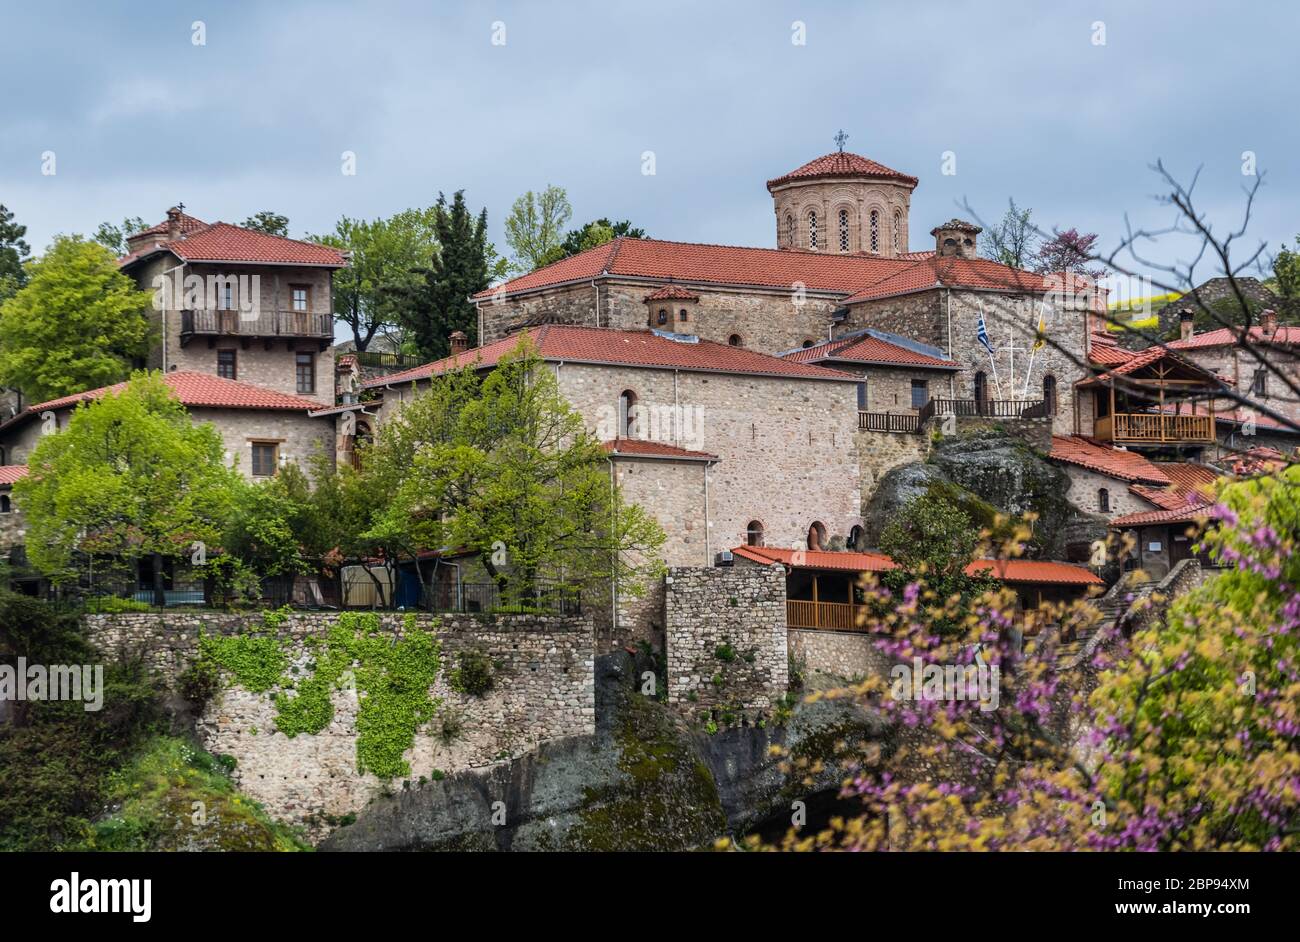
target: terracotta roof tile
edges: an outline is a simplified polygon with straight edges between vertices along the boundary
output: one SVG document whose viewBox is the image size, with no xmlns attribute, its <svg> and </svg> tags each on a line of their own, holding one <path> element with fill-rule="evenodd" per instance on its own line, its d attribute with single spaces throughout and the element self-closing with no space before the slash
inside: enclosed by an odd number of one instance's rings
<svg viewBox="0 0 1300 942">
<path fill-rule="evenodd" d="M 783 359 L 799 362 L 848 361 L 858 363 L 957 370 L 961 369 L 960 364 L 943 356 L 941 350 L 919 344 L 902 337 L 879 331 L 868 330 L 781 354 Z"/>
<path fill-rule="evenodd" d="M 1192 350 L 1235 345 L 1241 340 L 1242 328 L 1224 327 L 1198 334 L 1188 339 L 1168 342 L 1167 346 L 1176 350 Z M 1246 336 L 1247 340 L 1253 344 L 1268 344 L 1280 346 L 1300 345 L 1300 326 L 1278 326 L 1274 334 L 1268 335 L 1258 326 L 1251 327 Z"/>
<path fill-rule="evenodd" d="M 465 367 L 492 367 L 505 355 L 517 348 L 521 338 L 526 337 L 545 361 L 599 363 L 706 372 L 857 382 L 857 377 L 811 364 L 798 363 L 743 348 L 697 339 L 677 340 L 661 332 L 646 330 L 631 331 L 568 325 L 543 325 L 423 366 L 367 381 L 362 388 L 375 388 L 426 379 L 435 374 Z"/>
<path fill-rule="evenodd" d="M 191 407 L 301 411 L 317 410 L 323 407 L 321 403 L 242 382 L 222 378 L 209 374 L 195 372 L 175 371 L 165 375 L 164 381 L 177 395 L 182 404 Z M 128 387 L 126 382 L 83 392 L 29 406 L 22 414 L 34 415 L 47 410 L 55 410 L 72 406 L 84 401 L 99 399 L 108 393 L 119 394 Z"/>
<path fill-rule="evenodd" d="M 931 253 L 915 253 L 898 259 L 862 254 L 730 246 L 620 237 L 614 241 L 564 259 L 474 295 L 480 302 L 559 285 L 584 282 L 602 276 L 673 280 L 693 289 L 708 285 L 749 286 L 788 290 L 799 283 L 809 290 L 860 300 L 922 290 L 940 285 L 998 290 L 1044 291 L 1043 276 L 1008 268 L 983 259 L 940 258 Z"/>
<path fill-rule="evenodd" d="M 769 189 L 792 181 L 834 176 L 854 176 L 898 181 L 912 187 L 917 186 L 918 178 L 889 168 L 877 162 L 850 152 L 837 151 L 819 157 L 781 176 L 768 181 L 767 185 Z"/>
<path fill-rule="evenodd" d="M 1052 447 L 1049 457 L 1054 460 L 1075 464 L 1104 475 L 1131 482 L 1166 485 L 1171 484 L 1171 479 L 1154 464 L 1136 452 L 1121 450 L 1082 436 L 1052 436 Z"/>
<path fill-rule="evenodd" d="M 17 480 L 27 475 L 29 468 L 25 465 L 5 465 L 0 467 L 0 486 L 5 486 L 14 484 Z"/>
<path fill-rule="evenodd" d="M 885 554 L 873 553 L 817 551 L 743 545 L 732 549 L 733 554 L 765 564 L 777 562 L 797 568 L 823 569 L 856 572 L 880 572 L 896 568 L 894 562 Z"/>
<path fill-rule="evenodd" d="M 1205 518 L 1207 514 L 1208 502 L 1179 509 L 1150 511 L 1131 514 L 1115 518 L 1109 524 L 1110 528 L 1122 528 L 1151 525 L 1182 523 L 1189 523 Z"/>
<path fill-rule="evenodd" d="M 1094 585 L 1101 586 L 1105 584 L 1100 577 L 1083 567 L 1063 562 L 1043 560 L 1009 559 L 1005 560 L 976 560 L 965 568 L 966 575 L 988 574 L 1001 581 L 1013 583 L 1079 585 Z"/>
<path fill-rule="evenodd" d="M 670 284 L 653 291 L 642 300 L 646 302 L 660 300 L 698 300 L 700 296 L 679 285 Z"/>
<path fill-rule="evenodd" d="M 669 444 L 651 440 L 629 439 L 615 439 L 603 443 L 602 447 L 611 454 L 619 456 L 689 460 L 715 462 L 719 460 L 718 456 L 707 452 L 688 450 Z"/>
<path fill-rule="evenodd" d="M 1134 353 L 1116 364 L 1101 362 L 1101 365 L 1111 367 L 1105 372 L 1079 381 L 1076 385 L 1080 387 L 1088 387 L 1101 385 L 1114 378 L 1128 376 L 1159 361 L 1168 360 L 1192 374 L 1218 384 L 1229 384 L 1229 381 L 1191 361 L 1184 358 L 1163 346 L 1154 346 Z M 1092 358 L 1096 359 L 1095 347 Z"/>
<path fill-rule="evenodd" d="M 278 264 L 338 268 L 346 266 L 347 262 L 341 252 L 327 246 L 265 234 L 222 222 L 217 222 L 187 233 L 184 238 L 169 242 L 158 242 L 145 246 L 118 260 L 121 268 L 161 251 L 169 252 L 186 262 L 230 262 L 254 264 Z"/>
<path fill-rule="evenodd" d="M 206 222 L 195 217 L 182 213 L 179 217 L 179 228 L 182 235 L 209 226 Z M 132 234 L 127 238 L 136 238 L 149 235 L 164 235 L 168 230 L 168 219 L 164 220 L 153 226 Z"/>
</svg>

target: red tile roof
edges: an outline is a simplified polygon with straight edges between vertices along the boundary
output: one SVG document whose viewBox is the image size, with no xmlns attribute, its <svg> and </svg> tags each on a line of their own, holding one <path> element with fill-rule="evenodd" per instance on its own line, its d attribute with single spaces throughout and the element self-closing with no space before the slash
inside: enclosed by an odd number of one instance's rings
<svg viewBox="0 0 1300 942">
<path fill-rule="evenodd" d="M 1098 365 L 1108 366 L 1126 363 L 1136 355 L 1134 352 L 1122 347 L 1112 338 L 1108 336 L 1103 332 L 1093 332 L 1091 336 L 1090 353 L 1090 360 Z"/>
<path fill-rule="evenodd" d="M 715 285 L 764 287 L 789 291 L 798 283 L 809 291 L 862 299 L 900 294 L 941 286 L 1041 292 L 1046 286 L 1042 276 L 1011 269 L 983 259 L 940 258 L 931 253 L 916 253 L 925 257 L 886 258 L 872 255 L 729 246 L 621 237 L 475 294 L 475 299 L 486 300 L 607 276 L 654 279 L 688 283 L 692 287 Z"/>
<path fill-rule="evenodd" d="M 0 486 L 6 486 L 14 484 L 17 480 L 27 475 L 29 468 L 25 465 L 5 465 L 0 467 Z"/>
<path fill-rule="evenodd" d="M 966 575 L 989 574 L 1000 581 L 1012 583 L 1079 585 L 1105 585 L 1100 577 L 1083 567 L 1063 562 L 1040 560 L 1008 559 L 1004 560 L 976 560 L 965 568 Z"/>
<path fill-rule="evenodd" d="M 764 564 L 779 562 L 794 568 L 857 572 L 880 572 L 898 568 L 889 556 L 879 553 L 813 551 L 742 545 L 734 548 L 733 554 Z M 1085 568 L 1062 562 L 1016 559 L 1012 560 L 977 560 L 968 565 L 965 570 L 968 575 L 991 572 L 999 581 L 1047 584 L 1102 585 L 1103 581 Z"/>
<path fill-rule="evenodd" d="M 164 381 L 176 394 L 181 403 L 189 407 L 297 411 L 319 410 L 321 403 L 246 383 L 197 372 L 175 371 L 165 375 Z M 81 402 L 102 398 L 106 394 L 119 394 L 128 387 L 126 382 L 67 396 L 30 406 L 21 415 L 34 415 L 47 410 L 56 410 L 76 405 Z"/>
<path fill-rule="evenodd" d="M 700 296 L 677 284 L 668 284 L 654 291 L 645 297 L 643 301 L 647 302 L 659 300 L 698 300 Z"/>
<path fill-rule="evenodd" d="M 179 216 L 179 229 L 182 234 L 186 234 L 208 226 L 206 222 L 195 217 L 182 213 Z M 130 235 L 128 239 L 135 239 L 142 236 L 153 235 L 164 235 L 168 230 L 168 220 L 164 219 L 160 223 Z"/>
<path fill-rule="evenodd" d="M 733 554 L 764 564 L 777 562 L 797 568 L 817 569 L 856 572 L 880 572 L 896 568 L 894 562 L 885 554 L 873 553 L 817 551 L 743 545 L 732 549 Z"/>
<path fill-rule="evenodd" d="M 955 370 L 961 369 L 960 364 L 943 356 L 941 350 L 926 347 L 933 353 L 922 352 L 923 346 L 907 339 L 877 331 L 858 331 L 849 336 L 819 343 L 812 346 L 782 354 L 783 359 L 799 362 L 847 361 L 861 363 Z"/>
<path fill-rule="evenodd" d="M 853 176 L 896 181 L 912 187 L 917 186 L 918 178 L 896 171 L 877 162 L 853 153 L 836 151 L 814 159 L 790 172 L 767 182 L 768 189 L 793 181 L 827 177 Z"/>
<path fill-rule="evenodd" d="M 1167 346 L 1176 350 L 1192 350 L 1239 344 L 1243 331 L 1238 327 L 1224 327 L 1195 335 L 1188 339 L 1168 342 Z M 1279 326 L 1272 335 L 1266 334 L 1260 326 L 1251 327 L 1245 337 L 1250 343 L 1283 346 L 1300 345 L 1300 326 Z"/>
<path fill-rule="evenodd" d="M 521 338 L 526 338 L 545 361 L 595 363 L 704 372 L 776 376 L 788 378 L 856 382 L 858 377 L 810 364 L 797 363 L 738 347 L 692 338 L 688 341 L 674 340 L 660 332 L 645 330 L 630 331 L 569 325 L 542 325 L 511 335 L 484 346 L 406 371 L 372 379 L 362 384 L 364 388 L 375 388 L 426 379 L 433 375 L 464 367 L 490 368 L 519 345 Z"/>
<path fill-rule="evenodd" d="M 1113 519 L 1109 524 L 1110 528 L 1124 528 L 1151 525 L 1189 523 L 1205 518 L 1207 514 L 1208 502 L 1195 505 L 1190 505 L 1184 508 L 1134 513 Z"/>
<path fill-rule="evenodd" d="M 1252 413 L 1250 409 L 1235 408 L 1225 411 L 1215 411 L 1216 424 L 1220 422 L 1237 425 L 1243 424 L 1253 418 L 1257 427 L 1292 434 L 1300 434 L 1297 430 L 1260 412 Z M 1163 411 L 1167 413 L 1174 413 L 1178 411 L 1184 414 L 1205 415 L 1209 414 L 1207 407 L 1201 404 L 1184 402 L 1179 404 L 1167 403 Z"/>
<path fill-rule="evenodd" d="M 1047 283 L 1043 275 L 1011 268 L 985 259 L 931 255 L 861 287 L 843 301 L 849 304 L 892 297 L 934 288 L 959 288 L 1016 292 L 1041 293 L 1047 289 Z"/>
<path fill-rule="evenodd" d="M 1160 468 L 1136 452 L 1124 451 L 1082 436 L 1053 436 L 1050 459 L 1075 464 L 1104 475 L 1122 480 L 1133 482 L 1168 485 L 1172 481 Z"/>
<path fill-rule="evenodd" d="M 615 439 L 603 443 L 604 450 L 615 456 L 654 458 L 715 462 L 719 460 L 718 456 L 707 452 L 689 450 L 658 441 L 634 439 Z"/>
<path fill-rule="evenodd" d="M 1163 346 L 1153 346 L 1137 352 L 1117 364 L 1101 363 L 1111 368 L 1104 373 L 1084 379 L 1075 384 L 1079 387 L 1088 387 L 1101 385 L 1114 378 L 1128 376 L 1157 362 L 1167 360 L 1190 375 L 1204 379 L 1208 385 L 1230 384 L 1230 381 L 1182 357 Z M 1094 348 L 1094 360 L 1097 355 Z"/>
<path fill-rule="evenodd" d="M 119 267 L 125 267 L 158 252 L 170 252 L 184 262 L 225 262 L 339 268 L 348 264 L 341 252 L 327 246 L 270 235 L 218 221 L 186 233 L 184 238 L 169 242 L 157 242 L 143 246 L 119 260 Z"/>
</svg>

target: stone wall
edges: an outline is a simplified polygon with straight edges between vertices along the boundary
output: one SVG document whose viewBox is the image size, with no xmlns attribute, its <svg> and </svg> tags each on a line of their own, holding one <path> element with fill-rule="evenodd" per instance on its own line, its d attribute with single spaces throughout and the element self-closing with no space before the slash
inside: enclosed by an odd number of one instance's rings
<svg viewBox="0 0 1300 942">
<path fill-rule="evenodd" d="M 545 741 L 594 733 L 594 683 L 591 623 L 589 619 L 535 616 L 500 616 L 489 619 L 450 615 L 437 618 L 421 615 L 417 624 L 434 629 L 440 641 L 443 666 L 431 693 L 442 702 L 431 723 L 417 732 L 414 747 L 405 754 L 411 766 L 410 780 L 489 765 L 524 754 Z M 323 819 L 357 812 L 374 797 L 400 784 L 357 773 L 356 740 L 356 690 L 340 689 L 333 692 L 334 719 L 322 733 L 289 738 L 276 730 L 273 695 L 231 687 L 214 697 L 197 720 L 197 732 L 204 749 L 236 758 L 235 780 L 246 794 L 263 803 L 276 818 L 305 827 L 314 838 L 329 829 Z M 137 651 L 172 684 L 196 654 L 199 632 L 234 634 L 262 627 L 261 615 L 168 612 L 84 616 L 89 637 L 108 657 Z M 482 697 L 457 692 L 448 687 L 447 674 L 460 651 L 482 650 L 494 663 L 492 688 Z M 308 661 L 307 638 L 323 638 L 339 616 L 333 613 L 293 613 L 277 631 L 297 664 Z M 380 614 L 382 628 L 400 637 L 405 617 L 397 613 Z"/>
<path fill-rule="evenodd" d="M 925 461 L 929 454 L 930 442 L 930 427 L 926 426 L 920 433 L 891 433 L 860 430 L 856 435 L 856 446 L 862 483 L 862 498 L 863 514 L 875 491 L 876 485 L 890 470 L 903 465 Z"/>
<path fill-rule="evenodd" d="M 874 636 L 866 633 L 803 629 L 788 629 L 788 643 L 791 661 L 798 670 L 823 674 L 844 681 L 856 681 L 871 675 L 886 677 L 893 660 L 878 649 Z"/>
<path fill-rule="evenodd" d="M 1109 519 L 1128 514 L 1153 511 L 1160 508 L 1128 490 L 1130 483 L 1094 472 L 1077 465 L 1061 462 L 1060 466 L 1069 478 L 1070 484 L 1066 497 L 1069 502 L 1087 513 L 1102 516 Z M 1104 488 L 1108 491 L 1110 511 L 1103 514 L 1099 505 L 1099 490 Z"/>
<path fill-rule="evenodd" d="M 306 411 L 207 409 L 190 409 L 194 423 L 211 422 L 223 438 L 229 460 L 236 461 L 238 469 L 246 478 L 252 479 L 252 447 L 254 442 L 268 442 L 277 444 L 281 460 L 296 463 L 310 478 L 313 456 L 322 454 L 333 457 L 336 453 L 336 415 L 312 418 Z"/>
<path fill-rule="evenodd" d="M 770 709 L 788 688 L 785 572 L 781 566 L 766 567 L 670 568 L 666 580 L 665 614 L 668 702 L 687 713 L 706 713 L 713 710 L 745 711 Z"/>
</svg>

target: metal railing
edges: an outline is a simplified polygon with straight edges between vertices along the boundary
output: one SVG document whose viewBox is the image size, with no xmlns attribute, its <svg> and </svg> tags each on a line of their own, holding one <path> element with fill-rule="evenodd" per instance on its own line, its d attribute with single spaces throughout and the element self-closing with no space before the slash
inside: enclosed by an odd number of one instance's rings
<svg viewBox="0 0 1300 942">
<path fill-rule="evenodd" d="M 333 336 L 333 319 L 330 314 L 288 310 L 248 312 L 229 310 L 200 309 L 181 311 L 181 334 L 201 335 L 264 337 L 295 337 L 324 338 Z"/>
<path fill-rule="evenodd" d="M 462 583 L 435 587 L 425 592 L 420 608 L 433 612 L 487 614 L 538 613 L 576 615 L 581 613 L 581 591 L 572 585 L 545 580 L 539 580 L 528 586 L 513 587 L 508 584 L 504 590 L 497 583 Z"/>
<path fill-rule="evenodd" d="M 392 367 L 401 368 L 409 368 L 422 365 L 426 361 L 418 356 L 396 353 L 373 351 L 352 351 L 350 355 L 355 356 L 359 364 L 363 366 L 386 368 Z"/>
<path fill-rule="evenodd" d="M 920 414 L 911 413 L 877 413 L 858 411 L 858 426 L 859 430 L 883 432 L 916 433 L 920 431 L 922 423 Z"/>
</svg>

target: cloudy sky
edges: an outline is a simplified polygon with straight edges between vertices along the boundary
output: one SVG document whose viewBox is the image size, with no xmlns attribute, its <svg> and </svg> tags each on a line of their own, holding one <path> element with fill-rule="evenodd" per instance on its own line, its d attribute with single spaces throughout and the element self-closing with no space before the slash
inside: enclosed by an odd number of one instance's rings
<svg viewBox="0 0 1300 942">
<path fill-rule="evenodd" d="M 199 218 L 237 222 L 263 208 L 289 215 L 294 235 L 328 230 L 340 215 L 383 216 L 463 187 L 473 207 L 486 206 L 499 247 L 501 219 L 518 193 L 553 183 L 567 187 L 576 223 L 600 216 L 631 219 L 655 237 L 771 246 L 775 227 L 764 181 L 832 149 L 837 128 L 849 133 L 848 149 L 921 177 L 912 205 L 913 250 L 928 247 L 926 232 L 968 200 L 986 222 L 999 216 L 1012 196 L 1043 225 L 1096 231 L 1111 245 L 1122 235 L 1126 212 L 1136 225 L 1162 225 L 1170 215 L 1151 199 L 1161 188 L 1148 166 L 1159 157 L 1184 180 L 1200 166 L 1199 205 L 1219 230 L 1237 221 L 1243 202 L 1242 152 L 1252 151 L 1266 179 L 1249 233 L 1250 246 L 1291 240 L 1300 229 L 1294 68 L 1300 6 L 1292 2 L 1241 4 L 1089 2 L 1025 3 L 645 2 L 449 3 L 349 2 L 53 2 L 6 4 L 1 14 L 0 200 L 16 212 L 38 250 L 57 232 L 89 232 L 102 220 L 138 215 L 154 223 L 178 200 Z M 1168 240 L 1152 251 L 1177 259 L 1183 246 Z M 356 175 L 341 173 L 342 152 L 356 153 Z M 940 173 L 944 152 L 956 155 L 956 174 Z M 45 152 L 54 152 L 56 173 L 41 173 Z M 655 174 L 642 174 L 645 151 L 654 152 Z M 201 21 L 206 44 L 194 44 L 194 22 Z M 807 43 L 791 42 L 801 22 Z"/>
</svg>

